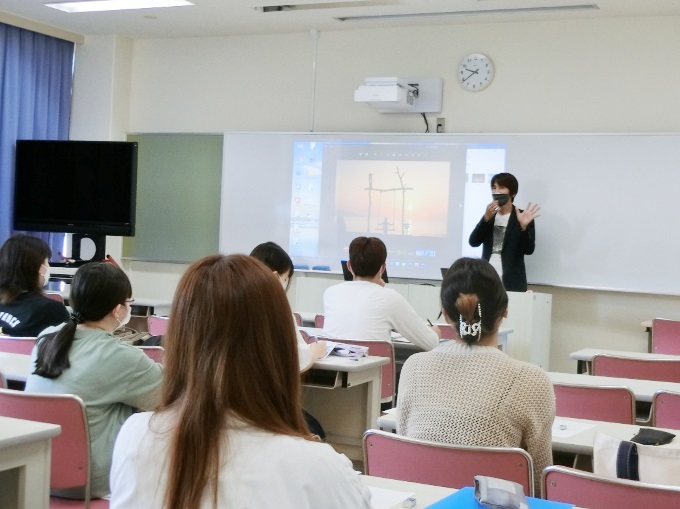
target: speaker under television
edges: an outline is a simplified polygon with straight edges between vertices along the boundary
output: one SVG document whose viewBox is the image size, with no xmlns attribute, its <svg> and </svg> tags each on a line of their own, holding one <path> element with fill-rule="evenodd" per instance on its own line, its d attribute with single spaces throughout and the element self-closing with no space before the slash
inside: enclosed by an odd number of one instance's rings
<svg viewBox="0 0 680 509">
<path fill-rule="evenodd" d="M 22 231 L 73 233 L 72 258 L 79 261 L 102 260 L 105 256 L 105 239 L 107 235 L 118 236 L 134 236 L 136 216 L 137 160 L 138 142 L 54 140 L 18 140 L 16 144 L 14 199 L 14 229 Z"/>
</svg>

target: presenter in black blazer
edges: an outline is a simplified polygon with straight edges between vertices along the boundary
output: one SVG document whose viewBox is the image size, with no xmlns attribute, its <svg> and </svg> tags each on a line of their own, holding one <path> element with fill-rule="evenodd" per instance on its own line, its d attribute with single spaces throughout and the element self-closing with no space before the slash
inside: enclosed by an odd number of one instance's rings
<svg viewBox="0 0 680 509">
<path fill-rule="evenodd" d="M 511 173 L 499 173 L 492 178 L 491 185 L 493 200 L 486 208 L 485 213 L 471 234 L 468 242 L 473 248 L 483 244 L 482 258 L 490 262 L 497 270 L 507 291 L 523 292 L 527 290 L 527 282 L 524 255 L 531 255 L 535 248 L 535 228 L 534 219 L 539 217 L 539 206 L 530 202 L 525 210 L 518 209 L 512 204 L 518 191 L 518 181 Z"/>
</svg>

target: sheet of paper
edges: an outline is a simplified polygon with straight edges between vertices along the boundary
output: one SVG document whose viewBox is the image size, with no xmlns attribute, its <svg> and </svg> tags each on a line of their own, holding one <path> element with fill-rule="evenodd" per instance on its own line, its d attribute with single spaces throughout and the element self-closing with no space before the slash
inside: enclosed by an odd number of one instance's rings
<svg viewBox="0 0 680 509">
<path fill-rule="evenodd" d="M 573 421 L 568 421 L 557 418 L 553 421 L 552 430 L 552 437 L 565 438 L 573 436 L 597 426 L 595 424 L 575 422 Z"/>
<path fill-rule="evenodd" d="M 408 498 L 414 496 L 414 492 L 405 492 L 369 486 L 369 489 L 372 495 L 371 502 L 373 509 L 390 509 L 396 505 L 400 505 Z"/>
</svg>

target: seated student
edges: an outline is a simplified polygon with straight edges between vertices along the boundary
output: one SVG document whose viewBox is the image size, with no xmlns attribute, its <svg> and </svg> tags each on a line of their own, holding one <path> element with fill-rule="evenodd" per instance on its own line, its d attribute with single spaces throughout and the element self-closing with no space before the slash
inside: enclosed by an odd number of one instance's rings
<svg viewBox="0 0 680 509">
<path fill-rule="evenodd" d="M 33 373 L 28 376 L 25 391 L 31 392 L 79 395 L 85 403 L 89 425 L 91 448 L 91 493 L 94 498 L 109 494 L 109 474 L 115 439 L 124 421 L 138 409 L 151 409 L 157 403 L 163 372 L 162 366 L 152 361 L 142 350 L 124 343 L 113 335 L 112 331 L 127 324 L 130 318 L 132 298 L 130 281 L 121 269 L 109 263 L 89 263 L 78 269 L 72 281 L 70 299 L 73 312 L 69 321 L 58 331 L 39 338 L 32 354 Z M 69 498 L 84 498 L 84 489 L 67 489 L 52 494 Z"/>
<path fill-rule="evenodd" d="M 323 294 L 324 314 L 324 333 L 336 338 L 375 340 L 390 340 L 391 331 L 395 330 L 407 339 L 424 350 L 431 350 L 438 345 L 441 334 L 438 327 L 434 326 L 429 327 L 402 295 L 394 290 L 385 287 L 381 277 L 385 267 L 387 252 L 384 242 L 375 237 L 357 237 L 350 243 L 348 268 L 353 275 L 353 281 L 347 281 L 328 288 Z"/>
<path fill-rule="evenodd" d="M 552 463 L 551 429 L 555 414 L 555 399 L 551 383 L 547 375 L 540 367 L 513 359 L 498 349 L 498 331 L 502 318 L 507 316 L 508 297 L 498 274 L 487 261 L 462 257 L 453 264 L 442 283 L 441 296 L 444 318 L 459 332 L 459 338 L 442 344 L 433 351 L 415 354 L 406 361 L 401 372 L 397 418 L 397 432 L 408 437 L 446 443 L 479 446 L 522 447 L 533 457 L 535 486 L 540 486 L 541 471 Z"/>
<path fill-rule="evenodd" d="M 250 255 L 261 261 L 280 278 L 281 283 L 286 291 L 287 291 L 294 272 L 294 265 L 290 257 L 283 248 L 273 242 L 265 242 L 255 247 Z M 296 327 L 300 368 L 301 373 L 308 370 L 313 364 L 317 360 L 323 357 L 326 352 L 326 345 L 325 341 L 321 341 L 311 344 L 307 344 L 300 333 L 298 328 Z"/>
<path fill-rule="evenodd" d="M 161 404 L 157 412 L 136 414 L 125 423 L 116 443 L 111 474 L 111 509 L 276 508 L 321 507 L 327 509 L 370 508 L 370 492 L 363 486 L 348 459 L 336 453 L 330 446 L 311 439 L 301 411 L 301 390 L 295 332 L 285 291 L 266 266 L 253 257 L 241 255 L 214 255 L 197 261 L 183 274 L 173 301 L 169 327 L 166 336 L 166 373 Z"/>
<path fill-rule="evenodd" d="M 52 255 L 49 247 L 43 240 L 24 234 L 15 234 L 6 241 L 0 249 L 0 333 L 15 336 L 36 336 L 48 327 L 68 321 L 69 313 L 63 304 L 45 296 L 41 289 L 48 283 L 50 275 L 49 259 Z"/>
<path fill-rule="evenodd" d="M 294 265 L 290 257 L 283 248 L 273 242 L 265 242 L 255 247 L 250 255 L 264 263 L 276 275 L 287 292 L 294 272 Z M 326 341 L 319 341 L 308 345 L 303 338 L 297 325 L 295 323 L 300 371 L 307 371 L 319 359 L 326 355 Z M 326 438 L 325 431 L 317 419 L 303 409 L 304 417 L 310 432 L 322 439 Z"/>
</svg>

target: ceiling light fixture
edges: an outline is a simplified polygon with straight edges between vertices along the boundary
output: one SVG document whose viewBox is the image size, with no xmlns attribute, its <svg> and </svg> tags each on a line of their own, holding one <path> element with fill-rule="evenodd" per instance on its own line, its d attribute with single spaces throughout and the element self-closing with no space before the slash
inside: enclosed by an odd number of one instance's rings
<svg viewBox="0 0 680 509">
<path fill-rule="evenodd" d="M 50 3 L 44 4 L 48 7 L 63 11 L 69 13 L 94 12 L 140 9 L 170 7 L 191 6 L 195 4 L 185 0 L 87 0 L 85 1 L 78 1 Z"/>
</svg>

